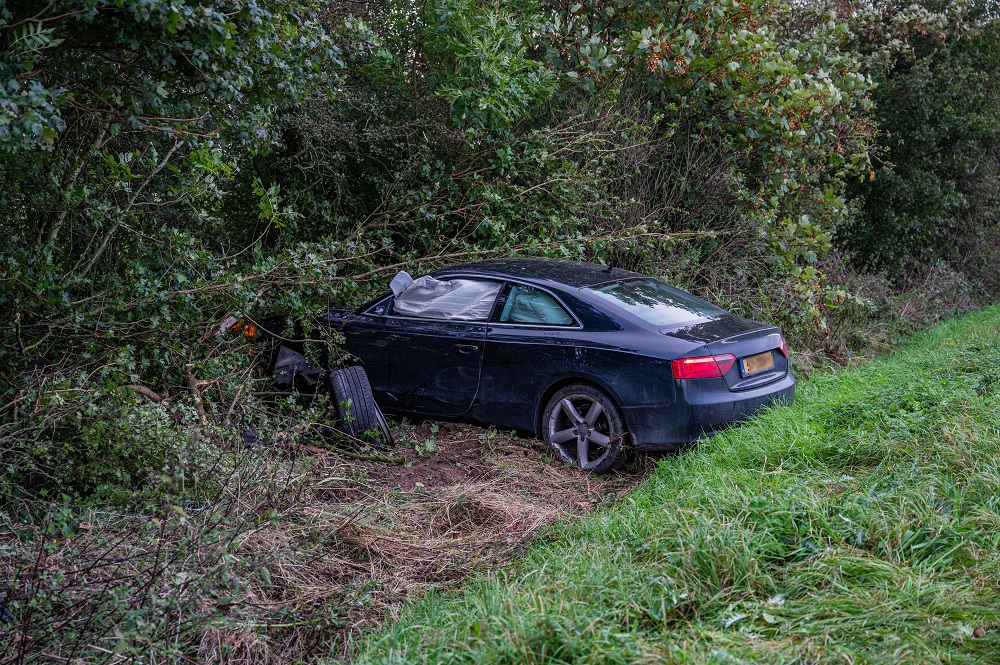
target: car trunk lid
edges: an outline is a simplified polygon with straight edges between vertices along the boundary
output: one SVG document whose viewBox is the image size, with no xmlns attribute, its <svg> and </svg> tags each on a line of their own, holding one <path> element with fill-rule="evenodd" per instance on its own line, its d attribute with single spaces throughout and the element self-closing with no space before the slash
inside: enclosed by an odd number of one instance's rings
<svg viewBox="0 0 1000 665">
<path fill-rule="evenodd" d="M 693 342 L 701 342 L 709 354 L 716 356 L 731 354 L 737 359 L 723 377 L 729 391 L 742 391 L 766 385 L 786 376 L 789 369 L 788 360 L 779 350 L 783 334 L 779 328 L 730 315 L 696 323 L 660 329 L 663 334 Z"/>
</svg>

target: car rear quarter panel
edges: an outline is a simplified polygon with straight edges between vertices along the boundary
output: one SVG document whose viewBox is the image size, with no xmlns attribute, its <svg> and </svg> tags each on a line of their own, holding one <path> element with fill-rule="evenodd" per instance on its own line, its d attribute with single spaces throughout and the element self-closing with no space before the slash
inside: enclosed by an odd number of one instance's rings
<svg viewBox="0 0 1000 665">
<path fill-rule="evenodd" d="M 537 434 L 538 419 L 549 397 L 559 388 L 574 382 L 590 383 L 607 392 L 618 405 L 668 406 L 675 398 L 669 360 L 651 357 L 621 348 L 623 331 L 604 333 L 583 333 L 573 337 L 563 330 L 495 325 L 489 327 L 479 391 L 471 417 L 477 421 Z"/>
</svg>

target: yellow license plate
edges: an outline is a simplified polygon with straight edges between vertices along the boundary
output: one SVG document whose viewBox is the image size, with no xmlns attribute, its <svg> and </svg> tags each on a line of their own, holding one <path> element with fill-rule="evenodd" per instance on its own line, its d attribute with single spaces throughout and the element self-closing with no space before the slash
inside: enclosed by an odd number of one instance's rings
<svg viewBox="0 0 1000 665">
<path fill-rule="evenodd" d="M 773 352 L 770 351 L 741 359 L 743 375 L 747 376 L 763 372 L 770 369 L 774 368 L 775 365 L 773 356 Z"/>
</svg>

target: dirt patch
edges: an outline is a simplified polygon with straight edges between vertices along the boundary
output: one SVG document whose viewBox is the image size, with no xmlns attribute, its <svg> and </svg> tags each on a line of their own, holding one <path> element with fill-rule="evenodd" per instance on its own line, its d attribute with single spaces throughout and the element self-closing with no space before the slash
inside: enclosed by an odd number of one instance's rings
<svg viewBox="0 0 1000 665">
<path fill-rule="evenodd" d="M 491 438 L 500 436 L 488 430 L 450 423 L 425 423 L 409 425 L 405 423 L 397 428 L 397 438 L 400 443 L 393 454 L 405 457 L 407 461 L 404 465 L 380 465 L 369 468 L 369 473 L 391 489 L 408 492 L 417 487 L 429 488 L 468 482 L 486 477 L 495 467 L 485 459 L 490 454 Z"/>
</svg>

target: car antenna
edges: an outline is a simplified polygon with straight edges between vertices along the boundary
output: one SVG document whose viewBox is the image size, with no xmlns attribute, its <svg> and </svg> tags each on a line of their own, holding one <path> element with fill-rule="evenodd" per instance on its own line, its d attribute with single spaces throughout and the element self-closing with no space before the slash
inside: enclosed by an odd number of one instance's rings
<svg viewBox="0 0 1000 665">
<path fill-rule="evenodd" d="M 612 265 L 608 265 L 606 269 L 601 271 L 610 275 L 611 274 L 613 270 L 613 266 Z"/>
</svg>

